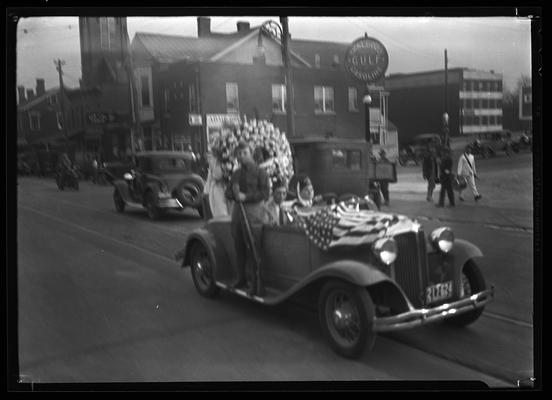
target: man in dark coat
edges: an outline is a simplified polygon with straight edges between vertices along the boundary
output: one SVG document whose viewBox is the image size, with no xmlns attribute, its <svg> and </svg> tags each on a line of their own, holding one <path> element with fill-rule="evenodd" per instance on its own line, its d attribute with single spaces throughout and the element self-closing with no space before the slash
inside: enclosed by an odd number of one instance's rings
<svg viewBox="0 0 552 400">
<path fill-rule="evenodd" d="M 423 162 L 423 179 L 427 180 L 428 184 L 427 191 L 427 201 L 432 201 L 433 192 L 435 187 L 438 182 L 438 178 L 439 170 L 437 156 L 436 148 L 433 146 L 431 146 L 425 156 Z"/>
<path fill-rule="evenodd" d="M 265 218 L 262 207 L 262 202 L 268 199 L 270 194 L 269 178 L 265 171 L 255 164 L 250 147 L 246 142 L 240 142 L 237 149 L 237 155 L 240 166 L 233 174 L 230 181 L 234 200 L 242 203 L 252 231 L 254 245 L 259 255 L 262 228 Z M 253 249 L 249 248 L 243 220 L 239 204 L 235 204 L 232 211 L 231 230 L 236 250 L 238 274 L 237 280 L 232 286 L 233 288 L 244 287 L 249 280 L 248 294 L 252 295 L 256 294 L 262 297 L 263 293 L 256 293 L 257 284 L 255 270 L 256 261 L 253 256 Z"/>
<path fill-rule="evenodd" d="M 439 199 L 439 204 L 438 202 L 437 207 L 444 207 L 445 193 L 448 195 L 449 203 L 450 208 L 455 206 L 454 191 L 453 193 L 452 181 L 453 177 L 452 172 L 453 163 L 450 152 L 450 148 L 444 146 L 441 151 L 440 175 L 439 180 L 440 178 L 441 187 Z"/>
</svg>

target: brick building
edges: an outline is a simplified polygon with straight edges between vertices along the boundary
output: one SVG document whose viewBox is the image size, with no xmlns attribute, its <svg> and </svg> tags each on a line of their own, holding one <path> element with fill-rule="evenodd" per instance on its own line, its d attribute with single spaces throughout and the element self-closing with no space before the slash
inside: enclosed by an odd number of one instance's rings
<svg viewBox="0 0 552 400">
<path fill-rule="evenodd" d="M 449 120 L 449 133 L 451 137 L 455 136 L 497 132 L 502 130 L 502 106 L 503 92 L 502 75 L 494 72 L 481 71 L 464 68 L 448 69 L 447 86 L 447 97 Z M 443 133 L 443 121 L 442 117 L 445 110 L 445 70 L 439 70 L 408 74 L 393 74 L 386 77 L 385 82 L 385 88 L 390 92 L 389 109 L 389 117 L 397 126 L 399 133 L 399 141 L 403 144 L 417 134 L 428 133 Z"/>
<path fill-rule="evenodd" d="M 131 45 L 135 78 L 138 96 L 137 101 L 145 148 L 171 148 L 180 149 L 188 145 L 199 151 L 204 151 L 209 132 L 220 127 L 216 122 L 246 117 L 270 120 L 283 131 L 287 131 L 285 103 L 286 90 L 281 45 L 278 39 L 246 22 L 238 22 L 236 32 L 228 34 L 211 32 L 209 18 L 198 17 L 198 37 L 189 37 L 142 33 L 136 33 Z M 295 105 L 295 138 L 330 137 L 357 139 L 365 139 L 364 106 L 361 102 L 366 87 L 348 75 L 343 65 L 344 56 L 349 44 L 311 41 L 293 39 L 289 41 Z M 385 117 L 387 93 L 377 89 L 373 95 L 375 100 L 370 111 L 372 140 L 377 145 L 393 145 L 391 127 Z M 380 89 L 384 82 L 377 82 Z"/>
</svg>

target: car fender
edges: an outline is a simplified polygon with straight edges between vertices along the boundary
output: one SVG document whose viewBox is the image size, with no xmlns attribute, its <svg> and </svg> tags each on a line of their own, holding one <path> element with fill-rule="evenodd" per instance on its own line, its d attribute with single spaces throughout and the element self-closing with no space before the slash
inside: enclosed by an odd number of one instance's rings
<svg viewBox="0 0 552 400">
<path fill-rule="evenodd" d="M 462 282 L 461 275 L 463 267 L 468 261 L 478 257 L 483 257 L 482 251 L 475 245 L 465 240 L 459 239 L 455 239 L 453 250 L 444 257 L 444 263 L 449 266 L 450 270 L 448 275 L 452 277 L 455 284 L 454 292 L 458 294 L 461 292 L 461 288 Z"/>
<path fill-rule="evenodd" d="M 222 265 L 227 259 L 223 246 L 220 246 L 214 235 L 210 231 L 203 227 L 202 228 L 198 228 L 192 231 L 187 238 L 185 245 L 182 249 L 176 252 L 174 256 L 177 261 L 181 261 L 181 267 L 183 268 L 190 267 L 190 253 L 191 247 L 194 243 L 199 242 L 203 244 L 212 260 L 214 260 L 215 266 L 215 271 L 217 270 L 216 265 Z"/>
<path fill-rule="evenodd" d="M 127 202 L 132 201 L 129 190 L 128 183 L 123 180 L 117 179 L 113 181 L 113 186 L 114 186 L 116 190 L 118 190 L 121 195 L 123 199 L 123 200 Z"/>
<path fill-rule="evenodd" d="M 175 189 L 175 195 L 183 205 L 191 207 L 196 208 L 200 207 L 202 203 L 202 196 L 204 188 L 204 181 L 199 175 L 195 174 L 190 174 L 190 175 L 182 179 Z M 181 196 L 179 192 L 180 188 L 185 188 L 191 185 L 197 187 L 199 195 L 194 202 L 188 201 L 185 196 Z"/>
</svg>

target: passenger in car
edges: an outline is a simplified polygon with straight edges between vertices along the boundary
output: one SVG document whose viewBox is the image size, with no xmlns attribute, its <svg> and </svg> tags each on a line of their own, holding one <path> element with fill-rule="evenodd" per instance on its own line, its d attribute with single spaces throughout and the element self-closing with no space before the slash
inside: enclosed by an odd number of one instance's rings
<svg viewBox="0 0 552 400">
<path fill-rule="evenodd" d="M 291 204 L 291 208 L 295 210 L 302 210 L 312 208 L 313 206 L 322 204 L 323 201 L 322 196 L 319 195 L 315 196 L 314 188 L 311 179 L 306 175 L 300 175 L 297 180 L 296 187 L 297 199 Z"/>
<path fill-rule="evenodd" d="M 290 221 L 285 209 L 283 209 L 282 205 L 287 196 L 287 183 L 282 179 L 277 179 L 273 184 L 271 198 L 263 204 L 263 210 L 265 213 L 265 223 L 274 226 L 279 225 L 283 225 Z"/>
</svg>

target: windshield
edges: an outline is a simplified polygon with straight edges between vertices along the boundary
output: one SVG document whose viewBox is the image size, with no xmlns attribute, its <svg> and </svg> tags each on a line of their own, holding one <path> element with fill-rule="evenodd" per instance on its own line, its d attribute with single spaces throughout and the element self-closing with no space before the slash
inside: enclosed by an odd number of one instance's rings
<svg viewBox="0 0 552 400">
<path fill-rule="evenodd" d="M 191 160 L 183 158 L 173 157 L 175 158 L 166 158 L 158 159 L 155 163 L 158 170 L 166 172 L 185 172 L 191 169 Z"/>
</svg>

